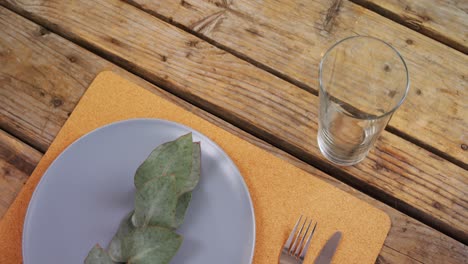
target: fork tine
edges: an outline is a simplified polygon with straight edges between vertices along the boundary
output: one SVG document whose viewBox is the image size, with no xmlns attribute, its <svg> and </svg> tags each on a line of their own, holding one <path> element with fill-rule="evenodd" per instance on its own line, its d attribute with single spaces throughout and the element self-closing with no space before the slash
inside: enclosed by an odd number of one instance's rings
<svg viewBox="0 0 468 264">
<path fill-rule="evenodd" d="M 288 252 L 291 246 L 292 241 L 296 232 L 296 231 L 301 219 L 302 219 L 302 215 L 301 215 L 296 223 L 287 240 L 286 243 L 285 243 L 283 248 L 287 248 Z"/>
<path fill-rule="evenodd" d="M 294 253 L 295 258 L 296 257 L 299 257 L 299 253 L 302 251 L 304 239 L 306 238 L 309 231 L 310 225 L 311 227 L 312 219 L 310 219 L 306 229 L 306 231 L 302 237 L 301 238 L 299 244 L 298 244 Z"/>
<path fill-rule="evenodd" d="M 288 251 L 291 253 L 293 253 L 293 252 L 297 247 L 298 238 L 301 237 L 302 232 L 304 228 L 305 224 L 307 221 L 307 217 L 306 217 L 301 227 L 299 232 L 296 237 L 292 246 Z"/>
<path fill-rule="evenodd" d="M 307 239 L 305 246 L 304 246 L 302 251 L 299 257 L 300 259 L 304 259 L 310 245 L 310 242 L 313 235 L 316 229 L 317 223 L 318 222 L 316 222 L 312 230 Z"/>
</svg>

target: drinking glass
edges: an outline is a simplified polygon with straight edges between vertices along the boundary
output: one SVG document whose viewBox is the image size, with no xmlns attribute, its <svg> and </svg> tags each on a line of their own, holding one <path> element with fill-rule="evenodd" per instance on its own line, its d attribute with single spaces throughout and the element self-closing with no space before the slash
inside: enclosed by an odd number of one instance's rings
<svg viewBox="0 0 468 264">
<path fill-rule="evenodd" d="M 319 68 L 319 96 L 320 100 L 319 113 L 319 129 L 317 138 L 319 147 L 323 155 L 335 164 L 346 166 L 355 164 L 364 159 L 381 132 L 386 126 L 395 110 L 402 104 L 409 90 L 409 76 L 407 67 L 404 60 L 397 50 L 387 43 L 374 37 L 364 36 L 354 36 L 342 40 L 332 46 L 322 57 Z"/>
</svg>

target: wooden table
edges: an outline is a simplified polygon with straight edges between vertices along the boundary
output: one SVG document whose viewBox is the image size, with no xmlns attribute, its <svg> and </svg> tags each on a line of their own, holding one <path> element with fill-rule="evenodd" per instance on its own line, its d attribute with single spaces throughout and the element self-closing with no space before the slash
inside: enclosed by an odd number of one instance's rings
<svg viewBox="0 0 468 264">
<path fill-rule="evenodd" d="M 0 0 L 0 215 L 3 215 L 94 77 L 101 71 L 110 69 L 193 112 L 387 212 L 392 220 L 392 228 L 378 259 L 377 263 L 467 263 L 468 255 L 468 154 L 468 85 L 468 2 L 463 0 L 444 1 L 356 0 L 351 1 L 331 0 L 180 0 L 99 0 L 64 1 L 60 0 Z M 317 95 L 317 68 L 322 52 L 335 42 L 350 35 L 371 35 L 388 41 L 400 51 L 408 64 L 411 78 L 411 90 L 406 102 L 396 113 L 369 156 L 360 164 L 350 167 L 335 167 L 321 155 L 316 144 L 318 102 Z"/>
</svg>

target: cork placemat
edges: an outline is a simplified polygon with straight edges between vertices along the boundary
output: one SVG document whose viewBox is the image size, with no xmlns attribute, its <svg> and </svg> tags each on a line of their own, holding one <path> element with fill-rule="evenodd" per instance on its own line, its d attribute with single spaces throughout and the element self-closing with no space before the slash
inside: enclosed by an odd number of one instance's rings
<svg viewBox="0 0 468 264">
<path fill-rule="evenodd" d="M 183 124 L 201 132 L 217 143 L 231 158 L 239 169 L 248 187 L 254 206 L 256 221 L 256 238 L 254 263 L 277 263 L 280 249 L 300 214 L 311 216 L 319 223 L 305 263 L 312 263 L 327 239 L 337 230 L 342 231 L 343 236 L 332 263 L 374 263 L 381 249 L 390 227 L 390 218 L 382 211 L 346 193 L 308 173 L 195 115 L 111 72 L 102 72 L 94 80 L 42 159 L 26 184 L 0 223 L 0 263 L 22 263 L 21 241 L 24 218 L 31 195 L 40 178 L 51 163 L 66 147 L 83 135 L 99 127 L 116 121 L 140 117 L 165 119 Z"/>
</svg>

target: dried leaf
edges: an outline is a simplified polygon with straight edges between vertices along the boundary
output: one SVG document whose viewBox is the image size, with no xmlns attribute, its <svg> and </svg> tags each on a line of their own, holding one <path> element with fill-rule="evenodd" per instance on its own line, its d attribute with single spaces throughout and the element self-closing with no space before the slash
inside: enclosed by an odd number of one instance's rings
<svg viewBox="0 0 468 264">
<path fill-rule="evenodd" d="M 91 250 L 86 258 L 84 262 L 84 264 L 116 264 L 110 257 L 104 249 L 98 244 L 96 244 Z"/>
</svg>

